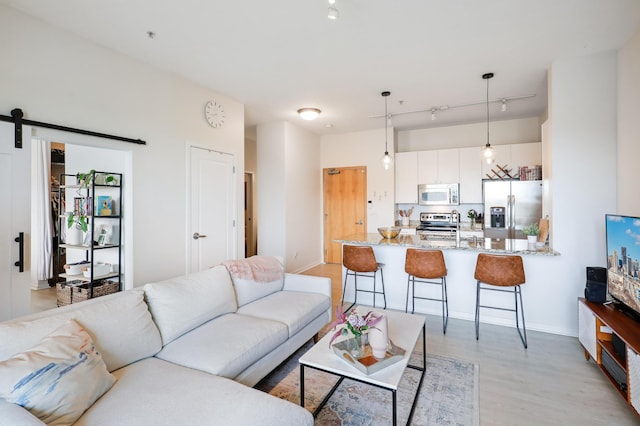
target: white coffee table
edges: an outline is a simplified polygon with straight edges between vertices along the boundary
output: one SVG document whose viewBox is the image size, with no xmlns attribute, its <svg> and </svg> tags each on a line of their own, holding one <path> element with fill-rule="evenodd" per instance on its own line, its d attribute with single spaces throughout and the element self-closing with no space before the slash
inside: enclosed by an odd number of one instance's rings
<svg viewBox="0 0 640 426">
<path fill-rule="evenodd" d="M 406 350 L 403 359 L 376 372 L 369 375 L 363 373 L 340 358 L 328 344 L 334 332 L 330 331 L 324 337 L 299 359 L 300 369 L 300 384 L 301 406 L 304 406 L 304 373 L 305 367 L 311 368 L 336 375 L 341 377 L 313 413 L 315 417 L 345 378 L 351 379 L 388 390 L 392 392 L 392 413 L 393 425 L 397 425 L 397 389 L 405 369 L 410 368 L 420 371 L 421 375 L 407 423 L 411 422 L 422 383 L 424 378 L 426 362 L 426 344 L 425 317 L 417 315 L 371 308 L 364 306 L 358 306 L 357 310 L 359 314 L 364 314 L 370 310 L 385 314 L 388 319 L 388 328 L 389 336 L 395 345 Z M 422 367 L 410 365 L 409 360 L 414 347 L 417 342 L 422 331 L 423 343 Z M 336 339 L 336 342 L 349 337 Z"/>
</svg>

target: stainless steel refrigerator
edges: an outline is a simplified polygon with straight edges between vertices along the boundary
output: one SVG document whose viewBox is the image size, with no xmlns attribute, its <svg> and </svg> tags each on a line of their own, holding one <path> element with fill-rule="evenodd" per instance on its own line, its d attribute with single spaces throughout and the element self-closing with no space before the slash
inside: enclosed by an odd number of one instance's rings
<svg viewBox="0 0 640 426">
<path fill-rule="evenodd" d="M 539 222 L 542 215 L 542 181 L 538 180 L 532 181 L 521 181 L 517 180 L 499 181 L 484 180 L 483 185 L 483 192 L 485 236 L 491 238 L 527 239 L 522 231 L 523 227 Z"/>
</svg>

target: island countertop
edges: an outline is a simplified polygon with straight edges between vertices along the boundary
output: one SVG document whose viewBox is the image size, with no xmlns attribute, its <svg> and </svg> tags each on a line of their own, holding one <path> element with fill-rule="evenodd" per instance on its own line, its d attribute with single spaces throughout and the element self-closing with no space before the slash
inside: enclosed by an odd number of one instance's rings
<svg viewBox="0 0 640 426">
<path fill-rule="evenodd" d="M 395 238 L 391 239 L 382 238 L 379 234 L 371 233 L 360 233 L 346 236 L 334 241 L 350 244 L 360 244 L 414 248 L 453 250 L 458 250 L 476 252 L 484 252 L 500 254 L 512 254 L 542 256 L 559 256 L 560 254 L 547 245 L 539 247 L 537 245 L 529 244 L 527 240 L 513 239 L 477 238 L 474 243 L 473 239 L 448 240 L 422 240 L 419 235 L 399 235 Z"/>
</svg>

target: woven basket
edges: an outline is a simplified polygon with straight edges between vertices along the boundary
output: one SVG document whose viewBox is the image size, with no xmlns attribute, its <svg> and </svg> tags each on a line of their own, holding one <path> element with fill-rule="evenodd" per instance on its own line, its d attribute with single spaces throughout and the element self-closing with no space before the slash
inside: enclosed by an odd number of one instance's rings
<svg viewBox="0 0 640 426">
<path fill-rule="evenodd" d="M 90 299 L 90 288 L 88 283 L 81 284 L 77 281 L 71 281 L 69 282 L 56 283 L 57 295 L 57 305 L 58 307 L 80 302 Z M 101 281 L 93 284 L 93 298 L 115 293 L 119 291 L 119 283 L 116 281 Z"/>
</svg>

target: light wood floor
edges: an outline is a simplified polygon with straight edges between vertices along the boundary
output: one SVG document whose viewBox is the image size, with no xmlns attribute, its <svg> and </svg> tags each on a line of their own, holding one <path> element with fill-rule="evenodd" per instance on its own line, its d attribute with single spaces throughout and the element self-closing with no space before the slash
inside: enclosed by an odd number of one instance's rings
<svg viewBox="0 0 640 426">
<path fill-rule="evenodd" d="M 424 315 L 427 319 L 427 352 L 469 361 L 479 364 L 480 419 L 482 425 L 640 425 L 640 420 L 627 405 L 592 361 L 585 361 L 583 349 L 576 338 L 531 331 L 527 332 L 529 348 L 524 350 L 515 328 L 481 324 L 479 342 L 475 338 L 474 322 L 450 318 L 446 336 L 442 332 L 442 321 L 440 316 Z M 332 278 L 332 296 L 334 308 L 340 303 L 342 287 L 341 278 L 341 264 L 323 264 L 302 273 Z"/>
</svg>

